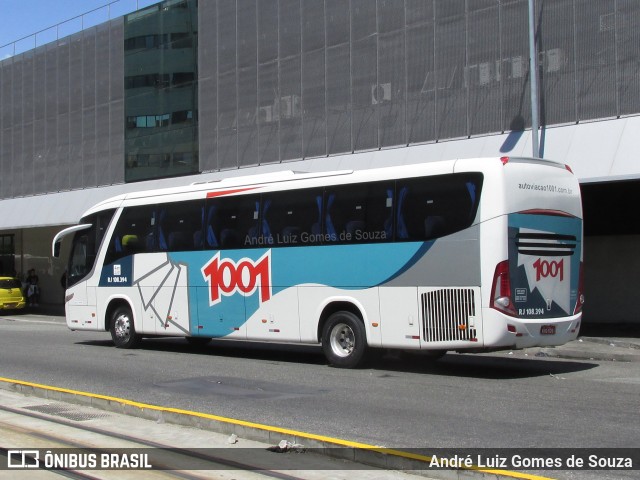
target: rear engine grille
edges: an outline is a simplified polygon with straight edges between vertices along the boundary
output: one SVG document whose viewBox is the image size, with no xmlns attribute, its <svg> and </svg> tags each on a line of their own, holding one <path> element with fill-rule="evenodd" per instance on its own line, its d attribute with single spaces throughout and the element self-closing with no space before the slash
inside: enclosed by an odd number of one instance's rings
<svg viewBox="0 0 640 480">
<path fill-rule="evenodd" d="M 475 317 L 475 297 L 473 289 L 442 289 L 426 293 L 421 295 L 422 312 L 423 338 L 424 342 L 441 342 L 466 340 L 471 341 L 477 339 L 475 326 L 470 324 L 470 317 Z"/>
<path fill-rule="evenodd" d="M 577 243 L 576 236 L 568 235 L 537 233 L 519 233 L 516 237 L 516 245 L 519 253 L 529 255 L 554 257 L 552 256 L 572 256 L 575 252 Z"/>
</svg>

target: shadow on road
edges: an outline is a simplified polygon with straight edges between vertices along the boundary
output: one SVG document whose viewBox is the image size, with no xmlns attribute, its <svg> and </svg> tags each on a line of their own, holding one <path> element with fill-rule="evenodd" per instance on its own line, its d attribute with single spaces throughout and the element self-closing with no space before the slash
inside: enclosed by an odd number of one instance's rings
<svg viewBox="0 0 640 480">
<path fill-rule="evenodd" d="M 372 350 L 369 360 L 360 370 L 373 371 L 376 376 L 393 376 L 394 372 L 435 375 L 468 378 L 495 379 L 513 379 L 557 375 L 589 370 L 598 367 L 597 362 L 562 360 L 548 358 L 519 358 L 505 357 L 506 353 L 481 354 L 483 355 L 449 353 L 438 361 L 418 354 L 402 354 L 397 352 L 380 350 Z M 300 364 L 328 366 L 319 346 L 307 345 L 271 344 L 255 342 L 228 340 L 212 340 L 209 344 L 202 346 L 190 345 L 182 338 L 154 338 L 144 340 L 140 348 L 125 351 L 127 356 L 137 356 L 149 351 L 181 353 L 191 355 L 232 358 L 243 360 L 257 360 L 274 364 Z M 109 340 L 76 342 L 80 345 L 114 348 L 113 343 Z"/>
</svg>

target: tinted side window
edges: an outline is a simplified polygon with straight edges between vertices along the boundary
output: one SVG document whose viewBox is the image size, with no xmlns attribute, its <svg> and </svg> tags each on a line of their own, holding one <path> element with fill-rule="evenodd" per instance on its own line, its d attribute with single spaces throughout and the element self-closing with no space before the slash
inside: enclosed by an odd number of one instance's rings
<svg viewBox="0 0 640 480">
<path fill-rule="evenodd" d="M 96 236 L 96 255 L 101 245 L 105 235 L 108 227 L 112 219 L 116 209 L 111 209 L 103 212 L 98 213 L 95 220 L 96 230 L 95 234 Z"/>
<path fill-rule="evenodd" d="M 259 195 L 254 195 L 211 199 L 207 201 L 207 206 L 203 239 L 204 247 L 210 249 L 232 249 L 266 245 L 260 236 L 258 219 L 259 205 Z"/>
<path fill-rule="evenodd" d="M 188 201 L 162 205 L 158 205 L 157 210 L 158 222 L 156 232 L 158 236 L 156 244 L 160 250 L 175 251 L 185 251 L 198 250 L 202 248 L 202 231 L 204 202 L 199 201 Z"/>
<path fill-rule="evenodd" d="M 377 182 L 375 183 L 350 185 L 327 188 L 325 195 L 324 231 L 328 234 L 333 242 L 342 243 L 362 243 L 388 241 L 392 240 L 393 214 L 393 198 L 394 186 L 393 182 Z"/>
<path fill-rule="evenodd" d="M 396 193 L 397 220 L 396 227 L 396 240 L 417 241 L 433 239 L 465 229 L 471 225 L 476 215 L 482 183 L 482 174 L 453 174 L 403 180 L 397 182 Z"/>
<path fill-rule="evenodd" d="M 119 219 L 112 237 L 105 263 L 109 264 L 118 259 L 132 254 L 150 251 L 156 251 L 157 240 L 156 239 L 156 228 L 157 220 L 154 206 L 145 206 L 141 207 L 129 207 L 124 209 Z"/>
<path fill-rule="evenodd" d="M 274 246 L 299 246 L 319 244 L 322 240 L 321 230 L 322 226 L 321 212 L 323 193 L 322 189 L 303 189 L 262 195 L 261 232 L 263 237 L 272 238 Z"/>
</svg>

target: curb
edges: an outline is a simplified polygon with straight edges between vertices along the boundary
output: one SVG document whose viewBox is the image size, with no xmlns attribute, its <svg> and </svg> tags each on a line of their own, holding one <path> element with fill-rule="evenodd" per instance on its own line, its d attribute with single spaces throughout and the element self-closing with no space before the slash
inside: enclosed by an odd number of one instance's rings
<svg viewBox="0 0 640 480">
<path fill-rule="evenodd" d="M 624 348 L 634 350 L 639 350 L 637 353 L 640 355 L 640 344 L 636 342 L 631 342 L 624 340 L 616 339 L 601 337 L 581 337 L 579 338 L 585 342 L 593 343 L 615 347 Z"/>
<path fill-rule="evenodd" d="M 119 398 L 0 377 L 0 388 L 14 393 L 84 406 L 154 421 L 161 421 L 172 424 L 213 431 L 224 434 L 234 434 L 247 439 L 273 445 L 277 445 L 284 437 L 293 442 L 302 444 L 306 447 L 316 449 L 331 457 L 350 461 L 381 469 L 407 471 L 417 475 L 446 480 L 485 479 L 498 480 L 503 479 L 552 480 L 546 477 L 512 471 L 474 467 L 454 470 L 429 470 L 428 465 L 433 457 L 398 450 L 277 427 L 228 418 L 215 415 L 147 404 Z"/>
<path fill-rule="evenodd" d="M 640 362 L 640 344 L 636 339 L 605 337 L 595 337 L 581 336 L 576 340 L 562 346 L 550 347 L 539 347 L 534 349 L 542 356 L 558 358 L 600 361 L 627 362 Z"/>
<path fill-rule="evenodd" d="M 585 351 L 577 349 L 565 348 L 560 349 L 548 348 L 541 348 L 540 351 L 545 356 L 555 358 L 588 360 L 601 361 L 627 362 L 640 362 L 640 354 L 631 352 L 627 353 L 618 351 L 614 352 L 594 351 Z"/>
</svg>

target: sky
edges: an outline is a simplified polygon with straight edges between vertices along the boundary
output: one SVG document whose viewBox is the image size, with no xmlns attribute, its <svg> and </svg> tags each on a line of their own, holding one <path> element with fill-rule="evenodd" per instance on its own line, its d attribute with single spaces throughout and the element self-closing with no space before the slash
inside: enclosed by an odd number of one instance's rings
<svg viewBox="0 0 640 480">
<path fill-rule="evenodd" d="M 63 37 L 69 35 L 89 26 L 98 24 L 108 20 L 110 11 L 111 18 L 116 18 L 132 11 L 158 2 L 158 0 L 0 0 L 0 60 L 13 54 L 14 49 L 13 45 L 6 45 L 22 38 L 43 30 L 48 29 L 38 34 L 35 41 L 33 37 L 19 41 L 16 45 L 16 53 L 31 49 L 35 46 L 45 44 L 56 39 L 56 35 Z M 83 19 L 68 20 L 86 13 Z M 61 22 L 58 28 L 53 27 Z"/>
</svg>

